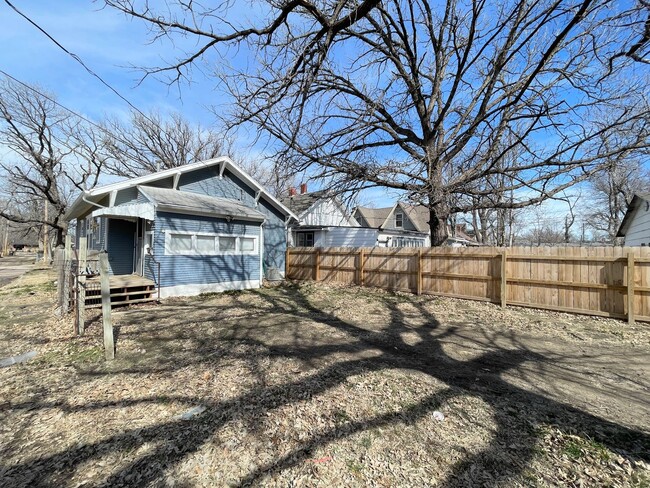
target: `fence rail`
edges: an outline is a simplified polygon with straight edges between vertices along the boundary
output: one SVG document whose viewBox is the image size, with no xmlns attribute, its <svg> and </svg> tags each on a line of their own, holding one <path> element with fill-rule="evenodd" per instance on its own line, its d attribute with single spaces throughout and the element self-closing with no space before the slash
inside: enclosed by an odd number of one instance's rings
<svg viewBox="0 0 650 488">
<path fill-rule="evenodd" d="M 507 305 L 525 306 L 567 312 L 627 319 L 631 324 L 636 320 L 650 322 L 650 248 L 595 247 L 575 248 L 516 247 L 512 248 L 439 248 L 415 250 L 411 248 L 288 248 L 286 259 L 286 276 L 290 279 L 346 283 L 392 290 L 486 301 Z"/>
</svg>

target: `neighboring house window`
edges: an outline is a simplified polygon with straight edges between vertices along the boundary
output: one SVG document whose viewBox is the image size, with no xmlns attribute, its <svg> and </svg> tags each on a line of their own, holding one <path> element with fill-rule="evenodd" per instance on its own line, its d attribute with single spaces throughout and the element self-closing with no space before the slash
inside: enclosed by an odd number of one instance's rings
<svg viewBox="0 0 650 488">
<path fill-rule="evenodd" d="M 425 243 L 424 239 L 413 238 L 407 237 L 395 237 L 392 241 L 392 247 L 423 247 Z"/>
<path fill-rule="evenodd" d="M 296 238 L 297 236 L 297 241 L 296 245 L 299 247 L 314 247 L 314 232 L 298 232 Z"/>
<path fill-rule="evenodd" d="M 401 213 L 396 213 L 395 216 L 395 226 L 398 228 L 402 228 L 403 226 L 403 214 Z"/>
<path fill-rule="evenodd" d="M 165 255 L 211 255 L 234 254 L 257 254 L 257 237 L 234 235 L 210 234 L 198 234 L 186 232 L 177 232 L 171 231 L 166 234 L 165 247 Z"/>
</svg>

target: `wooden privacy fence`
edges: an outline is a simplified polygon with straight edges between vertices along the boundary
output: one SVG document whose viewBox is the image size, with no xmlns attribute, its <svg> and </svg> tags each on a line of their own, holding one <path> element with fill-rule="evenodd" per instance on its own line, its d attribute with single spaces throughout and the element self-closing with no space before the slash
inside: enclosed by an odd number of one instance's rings
<svg viewBox="0 0 650 488">
<path fill-rule="evenodd" d="M 286 275 L 288 279 L 309 280 L 354 284 L 392 290 L 486 301 L 507 305 L 525 306 L 560 311 L 627 319 L 632 324 L 635 320 L 650 321 L 650 248 L 594 247 L 556 248 L 534 247 L 486 248 L 290 248 L 286 256 Z"/>
</svg>

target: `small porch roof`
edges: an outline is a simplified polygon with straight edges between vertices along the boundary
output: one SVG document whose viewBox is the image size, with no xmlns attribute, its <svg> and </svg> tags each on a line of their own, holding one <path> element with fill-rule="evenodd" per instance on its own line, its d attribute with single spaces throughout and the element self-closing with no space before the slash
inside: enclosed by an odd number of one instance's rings
<svg viewBox="0 0 650 488">
<path fill-rule="evenodd" d="M 152 187 L 140 187 L 139 185 L 138 189 L 158 210 L 195 215 L 205 215 L 256 221 L 264 221 L 266 217 L 262 213 L 252 208 L 246 206 L 234 200 L 194 193 L 175 190 Z"/>
</svg>

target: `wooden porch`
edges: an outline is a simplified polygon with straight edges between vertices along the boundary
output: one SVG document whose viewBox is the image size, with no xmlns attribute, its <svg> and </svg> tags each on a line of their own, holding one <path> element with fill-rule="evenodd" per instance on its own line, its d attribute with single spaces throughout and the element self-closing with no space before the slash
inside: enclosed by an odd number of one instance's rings
<svg viewBox="0 0 650 488">
<path fill-rule="evenodd" d="M 126 305 L 158 301 L 158 296 L 155 282 L 147 278 L 134 274 L 129 275 L 118 275 L 110 276 L 110 294 L 112 307 Z M 86 308 L 101 308 L 101 288 L 99 276 L 87 278 L 86 285 L 85 300 Z"/>
</svg>

